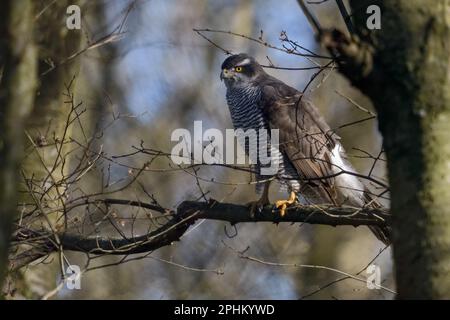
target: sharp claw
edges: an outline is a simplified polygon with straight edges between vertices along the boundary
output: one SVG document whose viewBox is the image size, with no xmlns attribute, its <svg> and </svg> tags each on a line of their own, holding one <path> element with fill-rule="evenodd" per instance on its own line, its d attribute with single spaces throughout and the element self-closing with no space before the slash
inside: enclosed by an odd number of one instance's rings
<svg viewBox="0 0 450 320">
<path fill-rule="evenodd" d="M 248 206 L 250 209 L 250 214 L 251 218 L 253 218 L 255 217 L 255 213 L 259 213 L 263 210 L 257 202 L 252 202 L 248 204 Z"/>
<path fill-rule="evenodd" d="M 255 213 L 254 210 L 255 212 L 255 207 L 254 203 L 251 203 L 248 205 L 250 209 L 250 217 L 253 218 L 255 217 Z"/>
<path fill-rule="evenodd" d="M 280 216 L 283 217 L 284 217 L 287 206 L 287 205 L 288 204 L 284 203 L 279 207 L 277 208 L 279 208 Z"/>
<path fill-rule="evenodd" d="M 262 204 L 258 204 L 256 207 L 258 213 L 261 213 L 263 210 L 264 206 Z"/>
<path fill-rule="evenodd" d="M 269 204 L 269 201 L 267 200 L 257 200 L 259 201 L 254 201 L 247 204 L 247 205 L 250 209 L 250 215 L 253 219 L 255 217 L 255 213 L 257 213 L 259 214 L 263 212 L 265 206 Z"/>
<path fill-rule="evenodd" d="M 272 212 L 274 212 L 278 211 L 281 217 L 283 217 L 285 214 L 286 206 L 287 208 L 286 204 L 274 204 L 273 207 Z"/>
</svg>

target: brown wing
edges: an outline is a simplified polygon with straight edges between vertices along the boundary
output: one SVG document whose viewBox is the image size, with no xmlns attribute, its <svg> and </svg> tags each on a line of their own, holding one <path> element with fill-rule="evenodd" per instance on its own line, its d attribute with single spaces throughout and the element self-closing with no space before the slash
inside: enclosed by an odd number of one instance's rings
<svg viewBox="0 0 450 320">
<path fill-rule="evenodd" d="M 268 76 L 261 82 L 262 92 L 261 106 L 268 120 L 271 129 L 279 129 L 280 149 L 289 159 L 297 171 L 301 179 L 305 179 L 302 184 L 301 191 L 305 188 L 314 191 L 320 198 L 323 203 L 327 202 L 338 206 L 334 178 L 328 177 L 333 174 L 331 163 L 331 152 L 340 138 L 331 130 L 312 103 L 302 96 L 300 92 L 293 88 L 272 77 Z M 369 227 L 378 239 L 389 245 L 391 236 L 391 227 L 370 226 Z M 374 207 L 380 205 L 376 202 L 370 201 Z M 371 197 L 366 193 L 369 202 Z"/>
<path fill-rule="evenodd" d="M 286 155 L 296 169 L 301 179 L 303 179 L 302 188 L 312 188 L 324 203 L 336 204 L 336 191 L 334 187 L 334 178 L 328 176 L 333 175 L 331 164 L 331 152 L 339 137 L 331 131 L 329 127 L 313 105 L 297 90 L 272 77 L 268 77 L 262 84 L 262 99 L 261 105 L 268 120 L 271 129 L 279 129 L 280 151 Z"/>
</svg>

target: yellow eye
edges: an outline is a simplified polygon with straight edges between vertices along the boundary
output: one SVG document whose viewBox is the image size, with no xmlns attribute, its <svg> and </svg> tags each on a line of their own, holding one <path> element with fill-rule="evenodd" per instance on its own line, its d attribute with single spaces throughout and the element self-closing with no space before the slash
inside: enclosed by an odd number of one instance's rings
<svg viewBox="0 0 450 320">
<path fill-rule="evenodd" d="M 238 66 L 236 67 L 235 68 L 236 73 L 237 72 L 241 72 L 242 71 L 242 67 Z"/>
</svg>

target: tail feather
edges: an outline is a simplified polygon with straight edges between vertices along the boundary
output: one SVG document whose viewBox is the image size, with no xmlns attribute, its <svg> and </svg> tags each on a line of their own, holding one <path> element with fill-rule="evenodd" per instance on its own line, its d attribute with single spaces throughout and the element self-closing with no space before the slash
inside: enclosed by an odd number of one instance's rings
<svg viewBox="0 0 450 320">
<path fill-rule="evenodd" d="M 377 238 L 381 241 L 387 246 L 391 245 L 392 240 L 391 235 L 392 237 L 392 229 L 391 227 L 386 225 L 387 226 L 369 226 L 369 228 Z M 376 199 L 371 196 L 367 189 L 365 191 L 366 204 L 368 204 L 368 207 L 375 208 L 383 208 L 383 207 Z"/>
<path fill-rule="evenodd" d="M 370 192 L 357 176 L 349 174 L 343 174 L 335 177 L 335 185 L 340 186 L 337 191 L 337 198 L 339 202 L 359 207 L 363 206 L 371 208 L 382 208 L 383 206 L 378 202 L 376 198 L 372 197 Z M 338 143 L 331 154 L 331 163 L 333 164 L 332 169 L 337 173 L 344 169 L 345 171 L 352 172 L 356 172 L 356 171 L 346 157 L 344 148 Z M 369 226 L 370 229 L 378 239 L 388 246 L 391 242 L 391 227 L 387 226 Z"/>
<path fill-rule="evenodd" d="M 369 226 L 369 228 L 377 238 L 378 239 L 383 242 L 386 246 L 389 246 L 391 243 L 391 227 L 387 226 L 386 227 L 374 226 Z"/>
</svg>

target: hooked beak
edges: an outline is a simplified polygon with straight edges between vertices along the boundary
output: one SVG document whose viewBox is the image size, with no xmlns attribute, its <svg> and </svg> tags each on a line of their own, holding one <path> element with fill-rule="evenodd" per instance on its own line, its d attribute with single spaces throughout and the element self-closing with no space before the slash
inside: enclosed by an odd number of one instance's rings
<svg viewBox="0 0 450 320">
<path fill-rule="evenodd" d="M 232 73 L 227 69 L 223 69 L 220 74 L 220 78 L 222 82 L 224 79 L 228 79 L 228 78 L 232 77 Z"/>
</svg>

